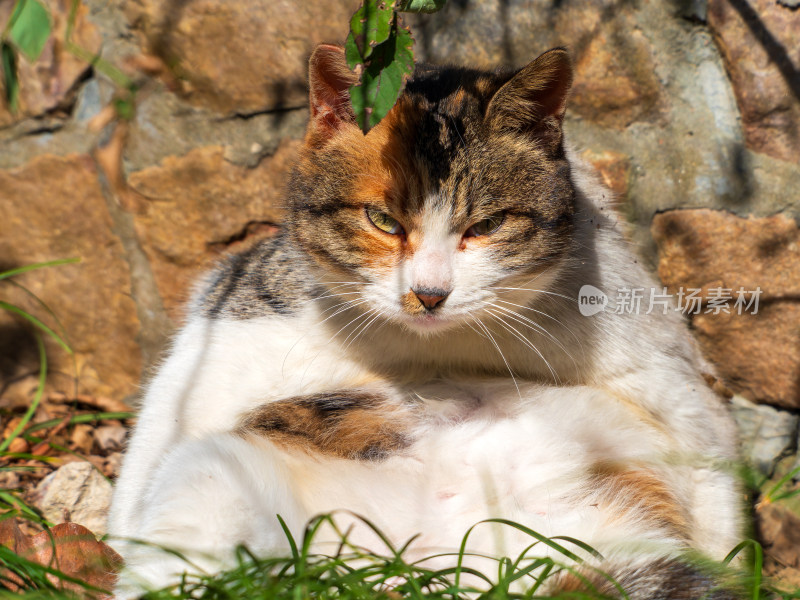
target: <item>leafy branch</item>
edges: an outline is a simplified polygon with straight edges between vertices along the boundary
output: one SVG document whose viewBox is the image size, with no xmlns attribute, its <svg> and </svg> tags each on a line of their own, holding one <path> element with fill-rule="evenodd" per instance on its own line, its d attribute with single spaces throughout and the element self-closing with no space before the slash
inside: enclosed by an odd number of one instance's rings
<svg viewBox="0 0 800 600">
<path fill-rule="evenodd" d="M 440 10 L 447 0 L 365 0 L 350 20 L 350 31 L 345 44 L 345 53 L 348 66 L 359 75 L 360 82 L 350 88 L 350 96 L 357 122 L 365 134 L 379 123 L 394 106 L 414 68 L 413 38 L 409 29 L 402 24 L 400 12 L 432 13 Z"/>
<path fill-rule="evenodd" d="M 0 36 L 0 64 L 2 68 L 5 91 L 5 98 L 12 112 L 16 112 L 19 107 L 19 97 L 18 54 L 22 54 L 31 63 L 38 61 L 52 32 L 52 19 L 48 10 L 39 0 L 16 0 L 13 11 Z M 67 51 L 105 75 L 119 88 L 124 92 L 114 105 L 118 116 L 124 119 L 130 119 L 133 114 L 135 94 L 137 90 L 136 84 L 122 71 L 96 54 L 72 42 L 71 38 L 81 0 L 72 0 L 69 12 L 64 39 L 64 46 Z"/>
</svg>

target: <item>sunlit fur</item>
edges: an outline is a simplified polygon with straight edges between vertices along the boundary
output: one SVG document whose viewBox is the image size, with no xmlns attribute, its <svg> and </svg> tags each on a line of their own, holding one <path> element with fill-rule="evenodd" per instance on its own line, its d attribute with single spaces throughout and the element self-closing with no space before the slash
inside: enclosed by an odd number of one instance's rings
<svg viewBox="0 0 800 600">
<path fill-rule="evenodd" d="M 279 513 L 296 538 L 312 515 L 341 508 L 356 512 L 379 526 L 397 546 L 419 534 L 408 550 L 412 559 L 457 549 L 467 528 L 487 517 L 507 517 L 548 536 L 568 535 L 594 546 L 605 558 L 585 557 L 630 586 L 631 599 L 700 598 L 714 586 L 680 557 L 690 549 L 720 560 L 740 536 L 733 428 L 724 407 L 702 378 L 705 366 L 678 314 L 602 312 L 587 318 L 578 312 L 578 290 L 588 283 L 615 297 L 617 290 L 658 286 L 634 256 L 614 212 L 612 198 L 563 142 L 561 124 L 572 71 L 565 51 L 552 50 L 518 72 L 420 66 L 393 111 L 365 137 L 356 126 L 346 93 L 353 80 L 340 49 L 322 45 L 310 61 L 311 117 L 305 144 L 288 190 L 289 218 L 284 232 L 244 254 L 229 258 L 199 283 L 186 323 L 147 390 L 115 494 L 108 527 L 128 565 L 117 590 L 118 598 L 134 597 L 143 587 L 169 584 L 188 564 L 151 546 L 127 543 L 129 537 L 180 549 L 200 567 L 213 570 L 231 564 L 237 543 L 263 554 L 287 551 L 287 540 L 275 516 Z M 487 555 L 516 555 L 533 541 L 519 530 L 483 524 L 473 531 L 467 549 Z M 381 541 L 346 512 L 341 514 L 341 527 L 353 526 L 349 540 L 378 552 L 386 551 Z M 383 231 L 369 221 L 367 209 L 385 212 L 403 226 L 394 233 Z M 503 214 L 501 227 L 483 236 L 470 233 L 472 225 Z M 567 590 L 580 588 L 587 579 L 563 577 L 551 585 Z M 323 530 L 317 549 L 336 551 L 336 534 Z M 473 557 L 469 565 L 494 571 L 497 563 Z M 533 554 L 554 554 L 540 544 Z"/>
</svg>

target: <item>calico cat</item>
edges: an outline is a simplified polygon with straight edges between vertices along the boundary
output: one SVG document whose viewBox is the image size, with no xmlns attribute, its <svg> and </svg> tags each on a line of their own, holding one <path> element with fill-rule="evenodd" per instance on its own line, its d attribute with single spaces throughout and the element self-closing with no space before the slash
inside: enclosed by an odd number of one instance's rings
<svg viewBox="0 0 800 600">
<path fill-rule="evenodd" d="M 347 90 L 355 81 L 339 47 L 323 45 L 310 58 L 310 123 L 288 191 L 289 215 L 283 233 L 222 264 L 202 281 L 169 356 L 149 385 L 115 492 L 109 527 L 127 564 L 116 593 L 120 599 L 172 582 L 188 564 L 149 545 L 127 543 L 130 537 L 182 550 L 204 569 L 219 569 L 230 563 L 237 543 L 263 555 L 288 550 L 278 513 L 296 537 L 315 514 L 345 509 L 371 520 L 399 545 L 418 533 L 408 552 L 414 558 L 457 549 L 467 528 L 487 517 L 509 518 L 547 536 L 564 535 L 584 540 L 604 556 L 595 563 L 614 577 L 632 598 L 697 598 L 725 594 L 680 557 L 689 549 L 719 560 L 737 543 L 740 532 L 738 488 L 728 465 L 735 459 L 734 429 L 724 407 L 702 378 L 703 362 L 675 311 L 632 314 L 607 310 L 590 317 L 579 312 L 578 290 L 589 284 L 613 297 L 614 290 L 656 286 L 631 253 L 613 211 L 610 195 L 563 141 L 562 123 L 573 71 L 566 50 L 553 49 L 516 72 L 419 65 L 391 113 L 365 137 L 356 125 Z M 532 539 L 516 530 L 485 525 L 475 528 L 468 548 L 487 555 L 517 555 Z M 349 540 L 380 552 L 384 548 L 375 535 L 346 513 L 341 528 L 354 525 Z M 560 578 L 554 586 L 568 591 L 590 585 L 593 570 L 581 578 Z M 320 552 L 337 540 L 332 531 L 319 534 Z M 606 579 L 593 581 L 605 594 L 616 592 Z"/>
</svg>

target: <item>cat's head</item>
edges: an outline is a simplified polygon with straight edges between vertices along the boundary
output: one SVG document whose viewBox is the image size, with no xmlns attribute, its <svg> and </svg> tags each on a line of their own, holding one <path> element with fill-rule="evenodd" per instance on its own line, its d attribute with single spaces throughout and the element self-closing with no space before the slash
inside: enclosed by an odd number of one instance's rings
<svg viewBox="0 0 800 600">
<path fill-rule="evenodd" d="M 395 107 L 365 136 L 356 124 L 348 89 L 357 80 L 348 68 L 340 47 L 318 46 L 310 60 L 310 93 L 311 115 L 304 146 L 290 186 L 289 234 L 320 265 L 319 273 L 331 293 L 378 318 L 402 323 L 422 334 L 466 322 L 495 305 L 501 296 L 509 304 L 528 301 L 551 282 L 572 242 L 574 195 L 562 141 L 562 122 L 573 70 L 565 50 L 551 50 L 518 71 L 485 72 L 462 68 L 418 65 Z"/>
</svg>

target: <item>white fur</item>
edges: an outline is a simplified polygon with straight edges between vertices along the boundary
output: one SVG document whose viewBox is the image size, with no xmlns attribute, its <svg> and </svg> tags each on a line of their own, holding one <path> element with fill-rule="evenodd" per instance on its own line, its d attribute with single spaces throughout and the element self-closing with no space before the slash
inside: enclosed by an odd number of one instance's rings
<svg viewBox="0 0 800 600">
<path fill-rule="evenodd" d="M 149 385 L 113 500 L 109 529 L 128 564 L 117 597 L 130 597 L 143 587 L 164 585 L 187 566 L 152 547 L 125 543 L 127 537 L 183 549 L 204 568 L 214 570 L 230 562 L 233 545 L 244 542 L 257 552 L 279 552 L 287 547 L 275 516 L 279 512 L 297 537 L 310 516 L 345 508 L 373 520 L 397 545 L 420 533 L 411 551 L 419 556 L 457 548 L 467 528 L 492 516 L 516 520 L 546 535 L 570 535 L 613 555 L 650 545 L 666 555 L 680 546 L 668 533 L 633 517 L 599 514 L 586 490 L 587 468 L 601 459 L 647 466 L 659 475 L 689 513 L 694 548 L 720 559 L 738 541 L 740 522 L 734 477 L 721 463 L 735 459 L 733 429 L 723 407 L 699 375 L 700 357 L 677 314 L 579 316 L 575 303 L 579 286 L 589 282 L 612 296 L 617 288 L 657 285 L 629 252 L 604 191 L 584 166 L 573 158 L 573 177 L 579 190 L 578 238 L 587 259 L 559 265 L 532 281 L 507 278 L 491 283 L 491 255 L 450 250 L 445 232 L 393 281 L 369 284 L 358 293 L 369 302 L 347 310 L 331 310 L 341 299 L 313 300 L 297 315 L 233 321 L 192 316 L 175 341 L 172 353 Z M 389 383 L 397 393 L 420 394 L 428 417 L 414 433 L 416 444 L 383 462 L 360 462 L 279 451 L 268 440 L 246 441 L 229 433 L 244 413 L 265 402 L 286 397 Z M 438 336 L 400 321 L 396 297 L 412 283 L 442 287 L 449 282 L 454 291 L 444 307 L 452 325 Z M 484 553 L 514 555 L 533 541 L 518 531 L 483 524 L 474 529 L 469 547 Z M 366 527 L 357 526 L 350 539 L 380 552 L 381 544 Z M 480 313 L 491 301 L 509 312 Z M 355 330 L 374 315 L 380 325 Z M 566 285 L 558 274 L 570 270 Z M 341 514 L 342 527 L 353 517 Z"/>
</svg>

